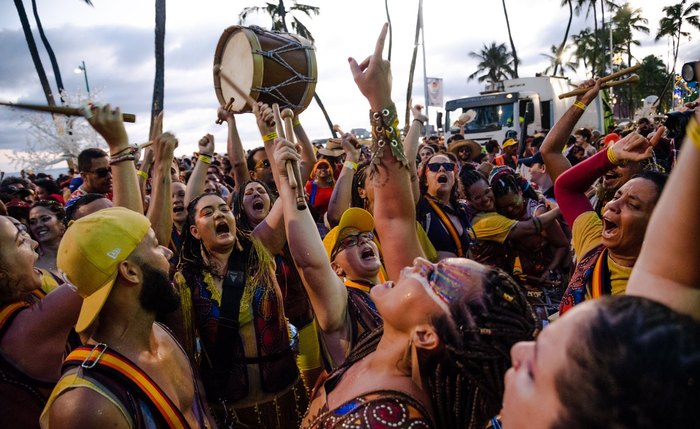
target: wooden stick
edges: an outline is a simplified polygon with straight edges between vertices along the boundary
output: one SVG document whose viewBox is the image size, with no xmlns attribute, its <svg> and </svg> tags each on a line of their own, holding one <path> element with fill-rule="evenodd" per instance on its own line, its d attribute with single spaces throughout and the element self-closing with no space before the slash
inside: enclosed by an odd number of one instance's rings
<svg viewBox="0 0 700 429">
<path fill-rule="evenodd" d="M 640 81 L 639 75 L 632 75 L 625 79 L 621 80 L 611 81 L 607 81 L 602 84 L 600 89 L 609 88 L 626 84 L 635 83 Z M 561 99 L 584 94 L 590 89 L 588 88 L 581 88 L 559 95 L 558 98 Z"/>
<path fill-rule="evenodd" d="M 85 110 L 82 108 L 63 106 L 52 106 L 21 103 L 0 102 L 0 105 L 28 110 L 59 114 L 69 116 L 80 116 L 85 117 Z M 122 113 L 122 119 L 124 122 L 133 123 L 137 120 L 135 114 L 126 113 Z"/>
<path fill-rule="evenodd" d="M 278 137 L 287 139 L 285 132 L 284 125 L 278 104 L 274 103 L 272 107 L 275 119 L 275 123 L 277 131 Z M 299 186 L 299 184 L 296 180 L 297 175 L 294 172 L 294 168 L 293 161 L 289 160 L 286 162 L 286 166 L 289 182 L 291 188 L 296 190 Z M 291 136 L 291 141 L 293 141 L 293 132 Z"/>
<path fill-rule="evenodd" d="M 254 110 L 256 105 L 256 100 L 253 99 L 249 94 L 244 92 L 220 67 L 218 64 L 214 68 L 215 72 L 220 75 L 223 80 L 227 83 L 240 95 L 245 99 L 248 105 Z"/>
<path fill-rule="evenodd" d="M 287 138 L 290 142 L 294 143 L 294 133 L 293 129 L 294 127 L 293 122 L 294 114 L 292 110 L 286 107 L 280 114 L 284 121 Z M 287 162 L 287 170 L 290 175 L 290 165 L 291 167 L 291 171 L 297 183 L 301 184 L 305 182 L 302 180 L 299 167 L 297 162 Z M 306 206 L 304 191 L 303 185 L 296 188 L 297 194 L 296 201 L 298 210 L 304 210 Z M 291 186 L 291 179 L 290 184 Z"/>
<path fill-rule="evenodd" d="M 234 96 L 233 98 L 232 96 L 230 99 L 224 107 L 225 110 L 230 111 L 231 107 L 235 100 Z M 218 125 L 222 124 L 223 122 L 223 120 L 219 118 L 218 118 L 215 123 Z"/>
</svg>

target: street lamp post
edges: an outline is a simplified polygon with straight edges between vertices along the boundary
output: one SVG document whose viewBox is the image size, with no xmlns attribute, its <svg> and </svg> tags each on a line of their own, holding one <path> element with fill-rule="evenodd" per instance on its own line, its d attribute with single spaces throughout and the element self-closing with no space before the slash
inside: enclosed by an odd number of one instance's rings
<svg viewBox="0 0 700 429">
<path fill-rule="evenodd" d="M 80 73 L 84 74 L 85 83 L 87 92 L 89 97 L 90 91 L 87 73 L 86 66 L 84 61 L 81 61 L 81 65 L 80 65 L 73 71 L 76 73 Z"/>
</svg>

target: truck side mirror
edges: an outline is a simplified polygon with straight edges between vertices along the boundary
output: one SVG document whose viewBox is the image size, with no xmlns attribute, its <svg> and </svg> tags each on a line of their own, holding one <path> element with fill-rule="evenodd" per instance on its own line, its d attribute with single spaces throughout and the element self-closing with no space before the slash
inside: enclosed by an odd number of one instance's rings
<svg viewBox="0 0 700 429">
<path fill-rule="evenodd" d="M 437 129 L 443 129 L 443 112 L 437 112 L 436 119 L 436 125 Z"/>
</svg>

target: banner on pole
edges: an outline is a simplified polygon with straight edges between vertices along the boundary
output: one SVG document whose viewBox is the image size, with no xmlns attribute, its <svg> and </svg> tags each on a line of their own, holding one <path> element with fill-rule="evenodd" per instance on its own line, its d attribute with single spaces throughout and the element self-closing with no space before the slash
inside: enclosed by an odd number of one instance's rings
<svg viewBox="0 0 700 429">
<path fill-rule="evenodd" d="M 426 78 L 428 91 L 428 106 L 440 107 L 444 107 L 443 92 L 443 78 L 433 78 L 429 77 Z"/>
</svg>

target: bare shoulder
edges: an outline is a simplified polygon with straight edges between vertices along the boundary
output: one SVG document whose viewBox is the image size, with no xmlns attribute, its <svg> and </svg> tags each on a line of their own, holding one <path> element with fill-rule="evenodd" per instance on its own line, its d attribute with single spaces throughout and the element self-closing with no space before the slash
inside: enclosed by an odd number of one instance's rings
<svg viewBox="0 0 700 429">
<path fill-rule="evenodd" d="M 108 428 L 120 428 L 129 429 L 130 425 L 117 406 L 104 396 L 91 389 L 83 387 L 78 387 L 65 392 L 55 399 L 48 411 L 49 422 L 52 429 L 59 428 L 91 427 Z"/>
</svg>

